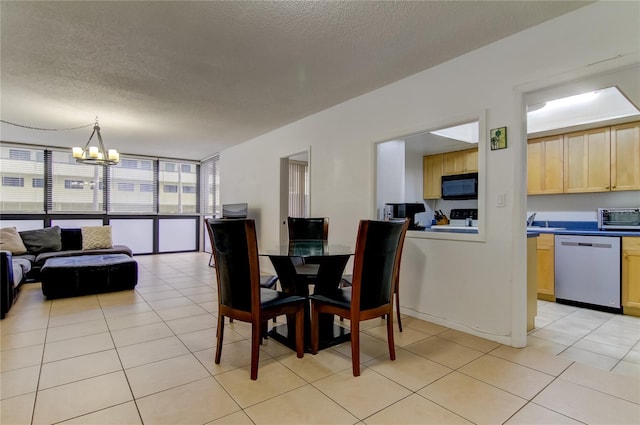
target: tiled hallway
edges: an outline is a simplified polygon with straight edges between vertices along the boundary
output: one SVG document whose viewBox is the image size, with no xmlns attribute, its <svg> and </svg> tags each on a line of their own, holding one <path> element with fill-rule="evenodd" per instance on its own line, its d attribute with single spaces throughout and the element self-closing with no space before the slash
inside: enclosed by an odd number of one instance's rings
<svg viewBox="0 0 640 425">
<path fill-rule="evenodd" d="M 351 376 L 350 347 L 348 343 L 299 359 L 287 348 L 270 339 L 262 347 L 258 381 L 249 380 L 249 326 L 236 322 L 227 325 L 221 365 L 214 364 L 216 310 L 215 271 L 207 266 L 209 255 L 202 252 L 137 257 L 140 269 L 139 285 L 132 291 L 49 301 L 44 301 L 39 284 L 27 284 L 6 319 L 1 322 L 1 424 L 250 424 L 444 424 L 448 423 L 527 424 L 587 423 L 592 424 L 640 424 L 640 319 L 540 302 L 536 330 L 530 334 L 528 348 L 516 349 L 409 317 L 403 318 L 404 332 L 396 331 L 397 361 L 388 360 L 384 323 L 378 319 L 365 323 L 362 338 L 362 374 L 358 379 Z"/>
</svg>

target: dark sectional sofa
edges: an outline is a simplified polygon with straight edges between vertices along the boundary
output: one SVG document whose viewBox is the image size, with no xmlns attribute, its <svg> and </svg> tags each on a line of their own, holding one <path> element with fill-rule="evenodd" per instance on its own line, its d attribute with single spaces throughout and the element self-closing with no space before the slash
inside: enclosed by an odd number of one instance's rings
<svg viewBox="0 0 640 425">
<path fill-rule="evenodd" d="M 82 250 L 82 230 L 78 228 L 60 229 L 60 249 L 50 251 L 46 250 L 18 255 L 13 255 L 7 251 L 0 251 L 0 278 L 0 319 L 4 318 L 16 299 L 21 285 L 26 282 L 37 282 L 42 280 L 41 271 L 47 260 L 57 258 L 64 258 L 86 256 L 96 256 L 95 262 L 75 262 L 75 267 L 73 261 L 55 268 L 51 268 L 49 282 L 50 289 L 53 285 L 58 286 L 58 280 L 64 277 L 64 283 L 60 284 L 59 289 L 51 289 L 46 292 L 43 284 L 43 292 L 47 298 L 55 298 L 59 296 L 69 296 L 133 288 L 137 282 L 137 265 L 133 259 L 131 249 L 123 245 L 114 245 L 110 248 L 92 249 Z M 128 277 L 126 285 L 111 285 L 108 281 L 111 275 L 118 276 L 124 262 L 123 258 L 117 254 L 128 256 L 131 260 L 127 263 L 133 263 L 126 266 Z M 93 282 L 79 282 L 87 276 L 98 276 L 95 281 L 99 283 L 95 287 L 87 286 Z M 105 266 L 105 260 L 111 264 Z"/>
</svg>

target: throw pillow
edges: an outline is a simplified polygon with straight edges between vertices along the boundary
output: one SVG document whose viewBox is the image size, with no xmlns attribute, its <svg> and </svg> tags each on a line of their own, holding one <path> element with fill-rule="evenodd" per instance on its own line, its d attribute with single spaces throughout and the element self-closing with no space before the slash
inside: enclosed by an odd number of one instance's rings
<svg viewBox="0 0 640 425">
<path fill-rule="evenodd" d="M 62 251 L 74 250 L 82 250 L 82 233 L 80 228 L 62 228 L 61 231 Z"/>
<path fill-rule="evenodd" d="M 90 227 L 81 227 L 82 235 L 82 250 L 113 248 L 111 226 L 90 226 Z"/>
<path fill-rule="evenodd" d="M 16 228 L 12 227 L 8 227 L 0 229 L 0 250 L 10 251 L 12 254 L 17 255 L 23 254 L 27 252 L 27 249 L 24 244 Z"/>
<path fill-rule="evenodd" d="M 55 226 L 53 227 L 19 232 L 25 246 L 26 246 L 28 254 L 37 254 L 44 252 L 61 251 L 61 230 L 59 226 Z"/>
</svg>

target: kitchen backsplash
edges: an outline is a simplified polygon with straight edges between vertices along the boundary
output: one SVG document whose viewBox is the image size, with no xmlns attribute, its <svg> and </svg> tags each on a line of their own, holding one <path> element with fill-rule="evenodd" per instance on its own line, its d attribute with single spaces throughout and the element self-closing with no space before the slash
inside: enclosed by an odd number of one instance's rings
<svg viewBox="0 0 640 425">
<path fill-rule="evenodd" d="M 567 213 L 573 214 L 575 213 L 582 217 L 576 220 L 596 220 L 597 208 L 617 208 L 640 207 L 640 191 L 621 191 L 619 192 L 593 193 L 585 193 L 554 195 L 531 195 L 527 197 L 527 209 L 530 213 L 535 212 L 539 214 L 546 213 L 559 213 L 561 218 Z M 588 213 L 592 215 L 592 218 L 588 218 Z M 586 213 L 587 215 L 580 215 Z"/>
<path fill-rule="evenodd" d="M 597 222 L 597 212 L 595 209 L 593 212 L 571 211 L 554 211 L 550 212 L 538 211 L 527 211 L 527 217 L 536 212 L 535 220 L 536 222 L 555 221 L 569 221 L 592 222 Z"/>
</svg>

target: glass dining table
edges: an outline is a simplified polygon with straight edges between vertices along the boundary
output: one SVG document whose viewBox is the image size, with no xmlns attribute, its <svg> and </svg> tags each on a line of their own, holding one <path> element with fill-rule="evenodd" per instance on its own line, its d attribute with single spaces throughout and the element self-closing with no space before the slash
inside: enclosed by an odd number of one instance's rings
<svg viewBox="0 0 640 425">
<path fill-rule="evenodd" d="M 354 248 L 341 245 L 334 245 L 322 240 L 296 240 L 282 245 L 259 250 L 259 255 L 268 257 L 272 263 L 281 285 L 283 292 L 306 297 L 310 294 L 310 284 L 312 284 L 314 294 L 330 294 L 339 288 L 346 265 L 351 255 L 354 255 Z M 349 329 L 334 323 L 334 315 L 322 314 L 319 321 L 320 349 L 326 348 L 350 340 Z M 287 323 L 273 327 L 267 335 L 290 347 L 295 350 L 295 321 L 293 316 L 287 318 Z M 311 320 L 309 303 L 305 309 L 304 331 L 306 351 L 310 349 Z"/>
</svg>

